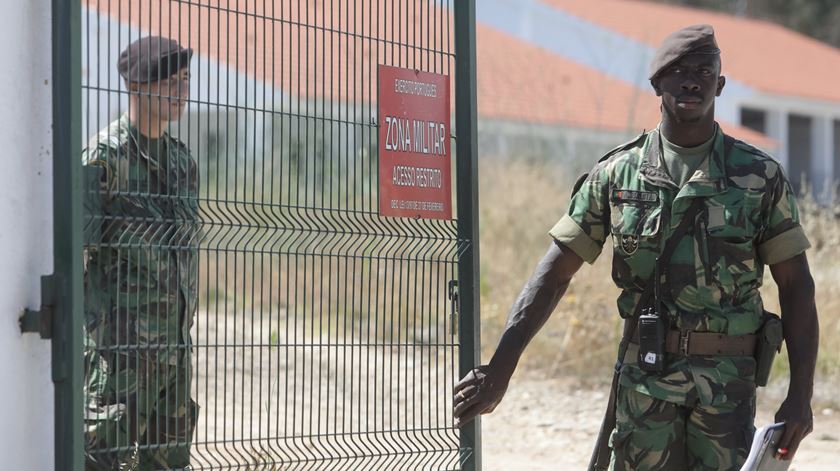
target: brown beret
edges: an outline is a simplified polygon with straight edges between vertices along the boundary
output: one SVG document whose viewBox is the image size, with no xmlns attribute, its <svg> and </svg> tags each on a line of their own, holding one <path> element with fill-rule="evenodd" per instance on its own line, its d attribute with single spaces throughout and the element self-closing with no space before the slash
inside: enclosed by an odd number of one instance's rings
<svg viewBox="0 0 840 471">
<path fill-rule="evenodd" d="M 711 25 L 702 24 L 689 26 L 673 33 L 666 37 L 662 44 L 656 52 L 650 64 L 649 77 L 651 81 L 664 69 L 684 56 L 690 54 L 719 54 L 720 50 L 715 39 L 714 30 Z"/>
<path fill-rule="evenodd" d="M 157 36 L 146 36 L 131 43 L 120 55 L 118 65 L 118 70 L 121 76 L 127 81 L 141 83 L 153 82 L 169 78 L 183 68 L 188 67 L 193 52 L 192 49 L 182 48 L 175 40 Z"/>
</svg>

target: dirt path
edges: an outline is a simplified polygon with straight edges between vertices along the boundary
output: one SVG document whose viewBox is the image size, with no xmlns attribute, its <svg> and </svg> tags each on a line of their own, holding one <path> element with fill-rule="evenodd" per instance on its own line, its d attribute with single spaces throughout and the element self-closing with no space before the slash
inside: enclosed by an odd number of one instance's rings
<svg viewBox="0 0 840 471">
<path fill-rule="evenodd" d="M 504 401 L 493 414 L 483 417 L 483 467 L 484 471 L 511 470 L 583 470 L 587 465 L 607 400 L 605 388 L 580 390 L 572 379 L 555 379 L 549 380 L 516 376 Z M 829 409 L 815 410 L 815 430 L 803 443 L 790 470 L 801 471 L 832 471 L 840 469 L 840 411 Z M 760 396 L 756 424 L 768 423 L 772 418 L 774 403 Z"/>
<path fill-rule="evenodd" d="M 405 341 L 385 343 L 363 332 L 336 336 L 311 328 L 312 319 L 287 320 L 285 312 L 263 317 L 249 312 L 224 315 L 214 311 L 199 313 L 193 332 L 193 396 L 201 408 L 191 454 L 194 469 L 235 469 L 245 471 L 276 471 L 290 469 L 402 470 L 407 469 L 454 469 L 458 459 L 458 435 L 451 427 L 451 376 L 455 366 L 454 347 L 441 347 Z M 441 339 L 447 331 L 439 329 Z M 445 388 L 449 394 L 437 393 Z"/>
</svg>

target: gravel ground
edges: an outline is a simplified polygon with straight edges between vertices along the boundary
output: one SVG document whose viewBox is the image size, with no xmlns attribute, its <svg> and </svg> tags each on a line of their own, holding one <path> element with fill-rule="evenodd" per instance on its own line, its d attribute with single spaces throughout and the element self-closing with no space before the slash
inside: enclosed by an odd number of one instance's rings
<svg viewBox="0 0 840 471">
<path fill-rule="evenodd" d="M 579 389 L 574 379 L 542 379 L 518 374 L 514 379 L 503 402 L 494 413 L 483 417 L 482 435 L 483 445 L 483 469 L 487 471 L 506 470 L 583 470 L 588 463 L 607 400 L 607 387 Z M 802 444 L 790 469 L 798 471 L 837 471 L 840 460 L 840 412 L 827 408 L 815 409 L 815 430 Z M 778 398 L 762 398 L 760 389 L 756 424 L 765 424 L 771 421 Z"/>
<path fill-rule="evenodd" d="M 458 460 L 458 435 L 451 427 L 451 393 L 455 363 L 454 349 L 406 340 L 384 342 L 358 332 L 344 339 L 311 329 L 311 321 L 290 321 L 284 312 L 263 317 L 249 313 L 225 316 L 215 312 L 200 312 L 193 330 L 193 396 L 201 407 L 191 453 L 194 469 L 226 469 L 271 471 L 305 469 L 376 470 L 431 469 L 456 469 Z M 425 337 L 446 340 L 449 336 L 425 333 Z"/>
</svg>

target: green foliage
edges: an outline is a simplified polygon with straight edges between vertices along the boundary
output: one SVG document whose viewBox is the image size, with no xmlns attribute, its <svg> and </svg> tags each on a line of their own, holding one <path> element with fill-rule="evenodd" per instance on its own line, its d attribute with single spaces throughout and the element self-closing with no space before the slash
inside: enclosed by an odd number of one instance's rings
<svg viewBox="0 0 840 471">
<path fill-rule="evenodd" d="M 696 7 L 765 20 L 785 26 L 808 36 L 836 47 L 840 47 L 840 30 L 837 26 L 840 21 L 840 3 L 835 0 L 652 0 L 662 3 Z"/>
</svg>

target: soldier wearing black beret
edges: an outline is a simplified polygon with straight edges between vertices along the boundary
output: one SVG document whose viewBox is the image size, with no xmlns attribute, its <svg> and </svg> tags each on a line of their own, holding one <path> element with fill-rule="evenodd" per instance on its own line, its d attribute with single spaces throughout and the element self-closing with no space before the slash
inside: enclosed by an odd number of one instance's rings
<svg viewBox="0 0 840 471">
<path fill-rule="evenodd" d="M 673 64 L 683 57 L 690 54 L 708 55 L 715 57 L 719 60 L 720 50 L 717 44 L 713 28 L 709 25 L 702 24 L 686 27 L 667 36 L 651 61 L 649 69 L 649 78 L 652 82 L 666 67 Z"/>
<path fill-rule="evenodd" d="M 190 396 L 191 374 L 190 330 L 197 305 L 198 259 L 194 233 L 198 217 L 198 171 L 186 145 L 168 133 L 169 123 L 178 120 L 186 108 L 190 87 L 191 49 L 181 47 L 175 40 L 151 35 L 132 42 L 120 55 L 117 69 L 128 89 L 128 110 L 93 137 L 82 155 L 88 171 L 99 171 L 99 185 L 85 193 L 86 220 L 93 221 L 85 275 L 85 410 L 86 469 L 190 469 L 190 448 L 199 408 Z"/>
<path fill-rule="evenodd" d="M 795 195 L 780 163 L 759 149 L 726 134 L 714 119 L 715 102 L 726 84 L 713 27 L 696 24 L 671 33 L 654 53 L 648 78 L 661 103 L 660 126 L 609 152 L 576 184 L 568 209 L 549 233 L 554 240 L 511 309 L 505 329 L 490 363 L 475 368 L 454 387 L 454 419 L 459 426 L 482 414 L 492 412 L 501 401 L 523 351 L 557 305 L 583 262 L 594 263 L 609 238 L 612 246 L 613 280 L 620 290 L 616 311 L 625 320 L 607 412 L 589 470 L 738 470 L 746 460 L 754 428 L 756 387 L 765 385 L 774 354 L 786 341 L 790 366 L 789 392 L 774 418 L 786 428 L 774 452 L 778 459 L 792 459 L 801 440 L 812 430 L 811 400 L 819 334 L 813 282 L 805 252 L 811 246 L 800 223 Z M 764 310 L 760 288 L 766 266 L 778 286 L 781 318 Z"/>
<path fill-rule="evenodd" d="M 121 76 L 129 83 L 146 83 L 160 81 L 178 73 L 182 69 L 188 67 L 193 53 L 192 49 L 181 47 L 177 41 L 167 38 L 156 36 L 146 36 L 131 43 L 120 55 L 118 65 L 118 70 Z"/>
<path fill-rule="evenodd" d="M 189 65 L 193 53 L 192 49 L 182 47 L 175 40 L 157 36 L 146 36 L 131 43 L 120 55 L 118 63 L 118 70 L 130 92 L 129 119 L 143 134 L 153 138 L 161 136 L 166 125 L 171 121 L 178 120 L 186 107 L 186 100 L 189 94 L 189 82 L 190 78 Z"/>
</svg>

